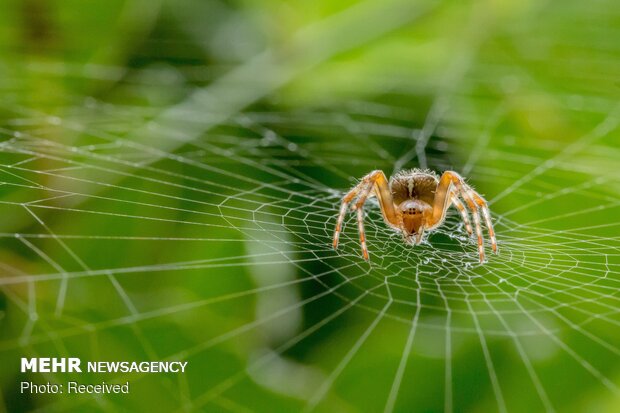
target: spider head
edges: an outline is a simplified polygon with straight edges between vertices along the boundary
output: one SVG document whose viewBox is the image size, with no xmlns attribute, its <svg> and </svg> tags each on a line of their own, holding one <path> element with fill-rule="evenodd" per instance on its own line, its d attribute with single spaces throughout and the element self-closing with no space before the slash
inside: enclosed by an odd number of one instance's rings
<svg viewBox="0 0 620 413">
<path fill-rule="evenodd" d="M 431 206 L 426 203 L 418 200 L 410 200 L 403 201 L 399 206 L 402 218 L 402 229 L 405 242 L 412 244 L 419 244 L 422 240 L 426 218 L 425 218 L 431 210 Z"/>
</svg>

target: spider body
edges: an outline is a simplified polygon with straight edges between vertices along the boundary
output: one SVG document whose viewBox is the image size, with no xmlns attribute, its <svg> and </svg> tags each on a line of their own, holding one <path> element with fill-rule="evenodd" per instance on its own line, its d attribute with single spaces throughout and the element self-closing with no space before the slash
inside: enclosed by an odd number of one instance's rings
<svg viewBox="0 0 620 413">
<path fill-rule="evenodd" d="M 424 221 L 423 216 L 431 211 L 438 179 L 435 173 L 427 171 L 412 170 L 414 171 L 402 171 L 390 178 L 389 185 L 394 205 L 396 205 L 402 216 L 402 228 L 394 225 L 386 219 L 386 223 L 397 230 L 402 230 L 405 242 L 413 243 L 413 237 L 422 233 Z M 421 242 L 421 237 L 417 242 Z"/>
<path fill-rule="evenodd" d="M 459 211 L 469 234 L 473 234 L 467 210 L 459 198 L 462 198 L 472 214 L 477 238 L 480 262 L 484 262 L 484 245 L 481 226 L 480 212 L 482 213 L 491 241 L 492 250 L 497 254 L 497 245 L 489 211 L 485 199 L 471 188 L 457 172 L 445 171 L 440 177 L 430 170 L 413 169 L 400 171 L 388 180 L 382 170 L 376 170 L 367 175 L 343 197 L 334 235 L 333 245 L 336 249 L 348 205 L 357 197 L 356 203 L 350 209 L 357 212 L 358 226 L 364 259 L 369 260 L 363 222 L 363 206 L 367 198 L 374 196 L 378 198 L 383 217 L 387 225 L 402 233 L 405 243 L 418 244 L 422 241 L 425 231 L 432 231 L 444 222 L 447 209 L 453 204 Z"/>
</svg>

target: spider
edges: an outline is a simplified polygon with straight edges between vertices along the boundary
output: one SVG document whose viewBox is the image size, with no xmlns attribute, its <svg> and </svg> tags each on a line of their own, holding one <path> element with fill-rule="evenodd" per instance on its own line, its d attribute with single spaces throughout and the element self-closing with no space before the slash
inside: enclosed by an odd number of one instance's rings
<svg viewBox="0 0 620 413">
<path fill-rule="evenodd" d="M 481 210 L 487 227 L 493 252 L 497 254 L 498 250 L 489 210 L 483 197 L 471 188 L 457 172 L 447 170 L 439 177 L 435 172 L 428 170 L 412 169 L 398 172 L 388 181 L 383 171 L 375 170 L 367 175 L 343 197 L 333 239 L 333 248 L 337 248 L 340 234 L 349 203 L 357 196 L 357 202 L 351 206 L 351 211 L 357 211 L 357 218 L 360 240 L 364 259 L 369 260 L 363 221 L 363 206 L 368 197 L 377 196 L 385 223 L 397 231 L 402 232 L 404 242 L 411 244 L 420 244 L 423 238 L 424 231 L 431 231 L 439 227 L 444 221 L 448 207 L 453 204 L 459 211 L 469 234 L 473 234 L 468 212 L 458 196 L 462 197 L 472 213 L 477 238 L 480 263 L 484 261 L 484 245 L 479 212 Z"/>
</svg>

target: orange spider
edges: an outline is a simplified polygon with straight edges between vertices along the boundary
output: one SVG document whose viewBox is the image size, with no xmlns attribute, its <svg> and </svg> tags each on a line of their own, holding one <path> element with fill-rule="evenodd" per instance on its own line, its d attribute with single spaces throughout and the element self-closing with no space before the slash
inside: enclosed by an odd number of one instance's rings
<svg viewBox="0 0 620 413">
<path fill-rule="evenodd" d="M 472 229 L 466 208 L 458 197 L 462 197 L 469 208 L 473 217 L 478 244 L 480 263 L 484 261 L 484 245 L 480 221 L 479 209 L 481 210 L 488 230 L 493 252 L 498 253 L 496 240 L 487 203 L 483 197 L 466 184 L 461 176 L 453 171 L 445 171 L 439 178 L 435 172 L 428 170 L 413 169 L 400 171 L 388 181 L 382 170 L 375 170 L 367 175 L 344 196 L 338 217 L 332 245 L 337 249 L 340 233 L 348 205 L 357 195 L 357 202 L 351 207 L 351 211 L 356 211 L 361 245 L 364 259 L 369 260 L 365 237 L 363 218 L 363 206 L 368 197 L 377 196 L 385 223 L 396 230 L 402 232 L 405 242 L 419 244 L 425 231 L 431 231 L 439 227 L 444 221 L 448 207 L 452 204 L 459 210 L 468 233 L 472 236 Z"/>
</svg>

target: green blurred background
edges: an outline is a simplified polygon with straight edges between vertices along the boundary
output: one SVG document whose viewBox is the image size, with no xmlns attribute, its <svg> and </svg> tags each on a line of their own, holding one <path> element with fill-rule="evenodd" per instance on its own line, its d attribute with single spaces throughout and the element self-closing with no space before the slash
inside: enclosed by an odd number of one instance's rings
<svg viewBox="0 0 620 413">
<path fill-rule="evenodd" d="M 620 5 L 615 1 L 387 1 L 5 0 L 0 3 L 0 384 L 0 409 L 11 412 L 30 411 L 493 412 L 620 412 L 619 214 L 620 210 Z M 353 216 L 348 219 L 338 252 L 329 248 L 340 197 L 357 179 L 375 168 L 391 173 L 409 167 L 459 171 L 489 200 L 502 253 L 477 266 L 475 243 L 466 237 L 456 213 L 421 246 L 407 246 L 383 224 L 376 202 L 365 208 L 371 264 L 361 260 Z M 85 360 L 188 360 L 187 374 L 20 374 L 19 357 L 79 357 Z M 20 381 L 132 382 L 130 395 L 84 396 L 19 394 Z"/>
</svg>

